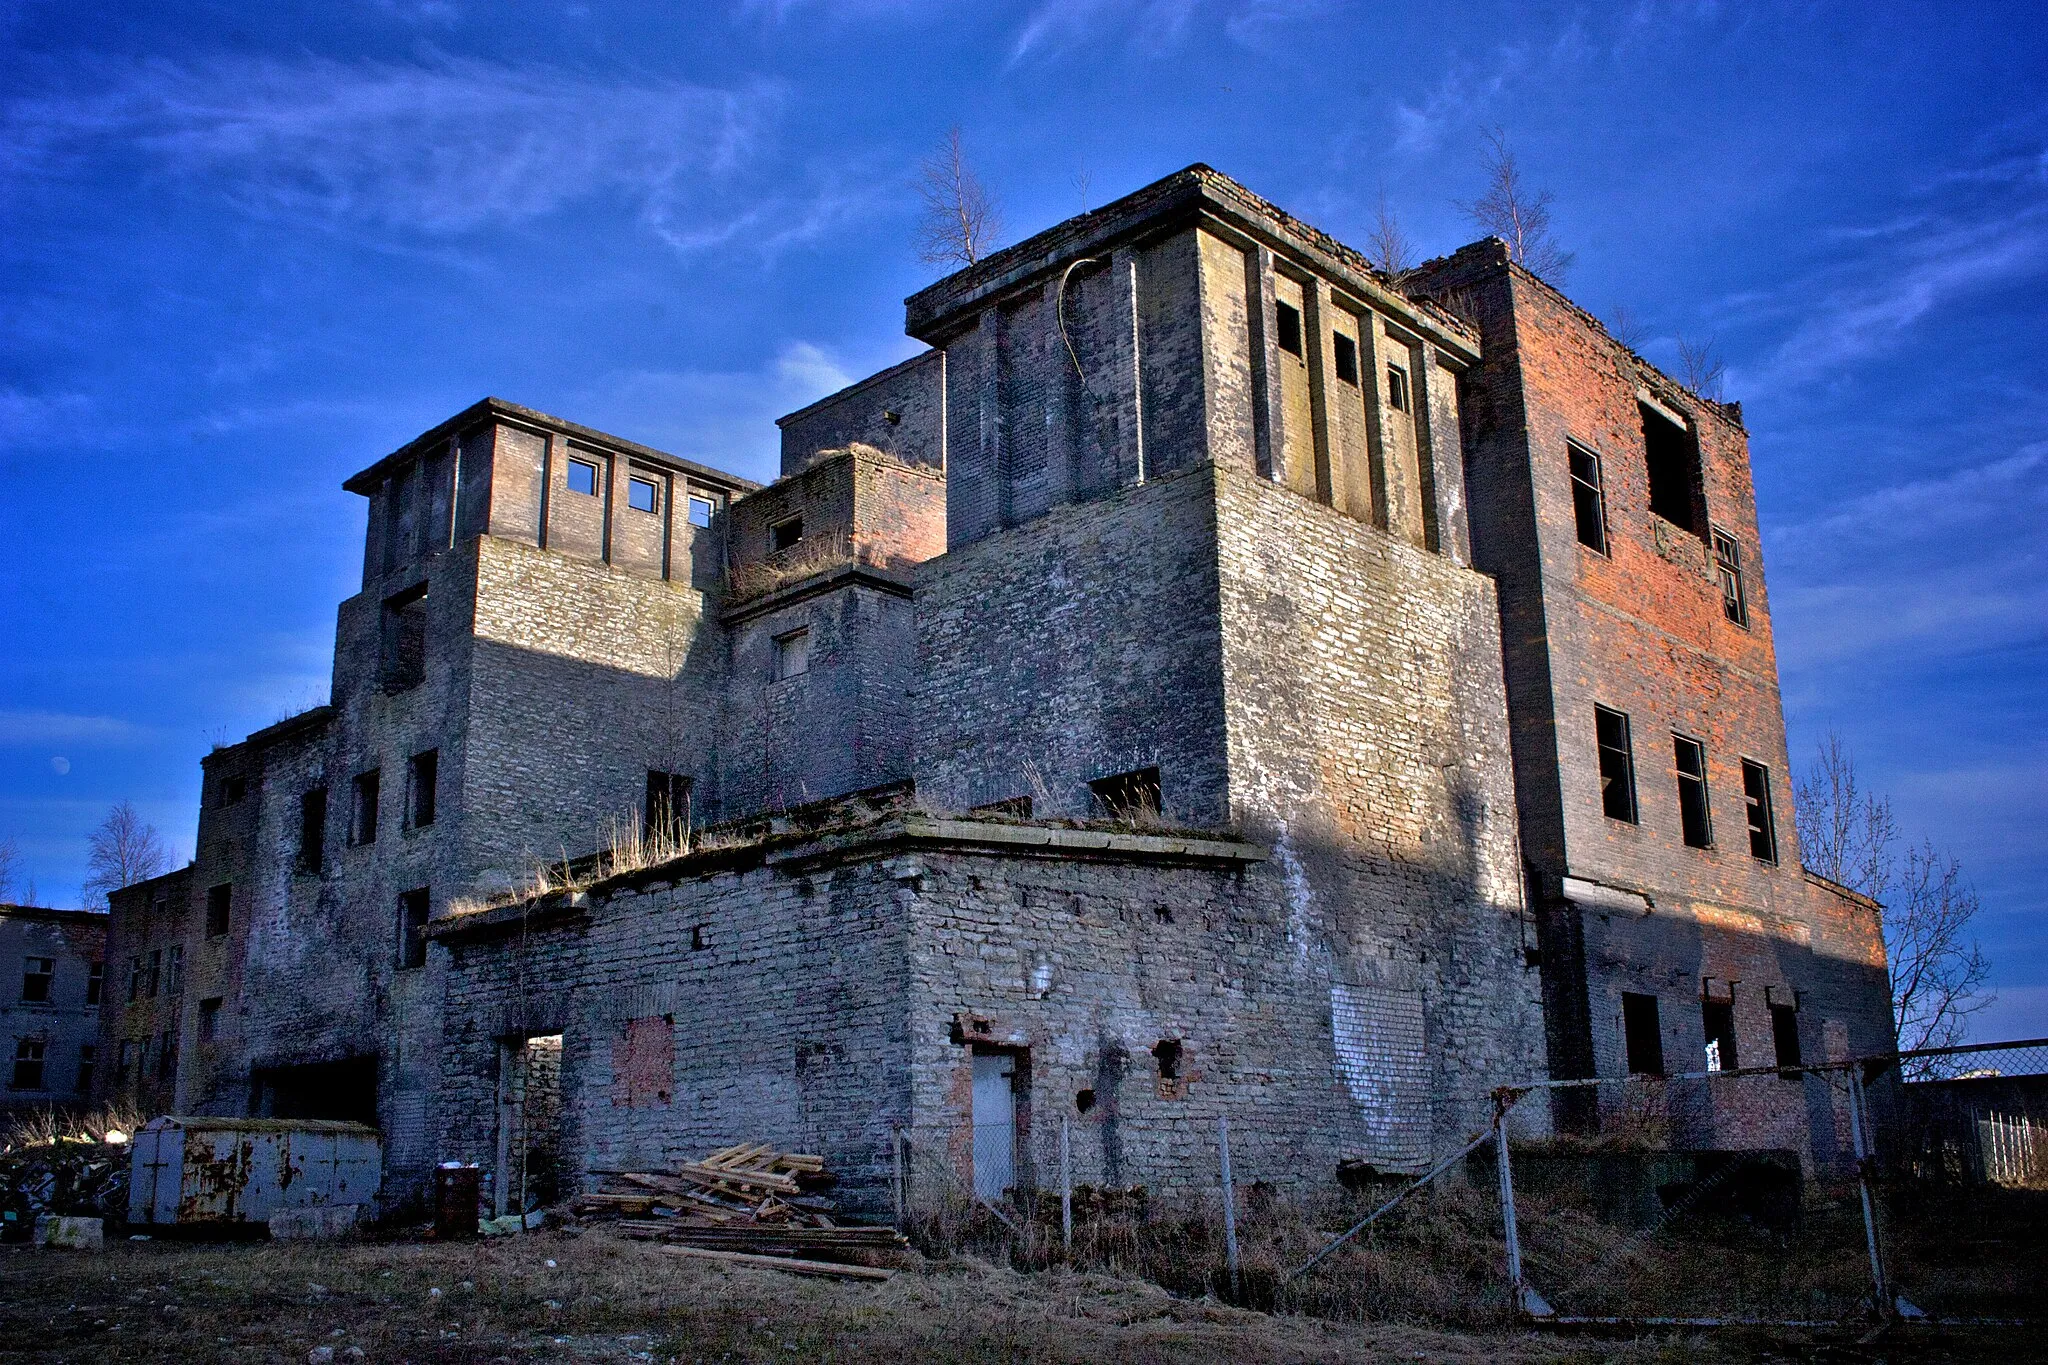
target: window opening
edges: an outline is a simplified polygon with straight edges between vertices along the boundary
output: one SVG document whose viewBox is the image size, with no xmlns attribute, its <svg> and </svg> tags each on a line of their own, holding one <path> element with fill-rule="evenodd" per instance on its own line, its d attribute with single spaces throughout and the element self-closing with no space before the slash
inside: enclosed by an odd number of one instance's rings
<svg viewBox="0 0 2048 1365">
<path fill-rule="evenodd" d="M 1180 1080 L 1183 1047 L 1179 1040 L 1164 1039 L 1159 1041 L 1152 1050 L 1156 1062 L 1159 1080 L 1170 1082 Z"/>
<path fill-rule="evenodd" d="M 708 932 L 709 924 L 696 924 L 691 927 L 691 947 L 693 951 L 703 951 L 709 949 Z"/>
<path fill-rule="evenodd" d="M 1722 531 L 1716 529 L 1712 534 L 1713 551 L 1723 596 L 1724 615 L 1731 623 L 1747 627 L 1747 610 L 1740 545 L 1733 537 Z"/>
<path fill-rule="evenodd" d="M 1569 445 L 1568 450 L 1578 542 L 1603 554 L 1607 553 L 1603 491 L 1600 462 L 1596 455 L 1576 445 Z"/>
<path fill-rule="evenodd" d="M 132 1004 L 141 998 L 145 975 L 144 958 L 138 955 L 131 958 L 130 976 L 127 999 Z"/>
<path fill-rule="evenodd" d="M 239 775 L 225 777 L 222 781 L 218 805 L 222 807 L 228 807 L 239 803 L 245 798 L 247 786 L 246 778 Z"/>
<path fill-rule="evenodd" d="M 156 1048 L 156 1079 L 160 1082 L 169 1082 L 175 1079 L 177 1067 L 177 1038 L 174 1030 L 166 1029 L 160 1033 Z"/>
<path fill-rule="evenodd" d="M 697 527 L 709 527 L 715 511 L 715 505 L 712 500 L 700 496 L 692 495 L 688 499 L 688 519 L 690 524 Z"/>
<path fill-rule="evenodd" d="M 1639 405 L 1645 445 L 1650 508 L 1654 514 L 1687 531 L 1696 531 L 1695 500 L 1699 477 L 1698 446 L 1693 434 L 1646 404 Z"/>
<path fill-rule="evenodd" d="M 569 457 L 566 468 L 566 480 L 569 491 L 588 496 L 597 496 L 599 487 L 599 467 L 591 460 Z"/>
<path fill-rule="evenodd" d="M 101 1004 L 104 986 L 105 966 L 103 962 L 95 961 L 89 965 L 85 1002 L 89 1006 L 97 1006 Z"/>
<path fill-rule="evenodd" d="M 785 680 L 808 672 L 810 647 L 809 629 L 801 629 L 774 638 L 774 676 L 776 680 Z"/>
<path fill-rule="evenodd" d="M 147 998 L 154 999 L 158 996 L 161 977 L 162 952 L 159 948 L 151 951 L 146 955 L 146 962 L 144 986 Z"/>
<path fill-rule="evenodd" d="M 1097 1099 L 1096 1092 L 1091 1088 L 1085 1088 L 1078 1091 L 1075 1096 L 1075 1106 L 1078 1113 L 1087 1114 L 1095 1107 Z"/>
<path fill-rule="evenodd" d="M 779 553 L 793 548 L 802 540 L 804 532 L 804 519 L 800 515 L 772 523 L 769 529 L 770 553 Z"/>
<path fill-rule="evenodd" d="M 1156 922 L 1162 925 L 1170 925 L 1174 923 L 1173 913 L 1170 907 L 1158 906 L 1154 910 Z"/>
<path fill-rule="evenodd" d="M 124 1040 L 118 1045 L 116 1081 L 124 1084 L 134 1077 L 139 1078 L 139 1070 L 137 1062 L 138 1044 L 132 1040 Z"/>
<path fill-rule="evenodd" d="M 652 840 L 669 845 L 681 845 L 692 824 L 692 779 L 685 775 L 654 770 L 647 772 L 644 826 Z"/>
<path fill-rule="evenodd" d="M 377 837 L 381 775 L 381 769 L 373 769 L 354 777 L 352 785 L 353 795 L 350 830 L 351 845 L 360 846 L 374 843 Z"/>
<path fill-rule="evenodd" d="M 427 946 L 424 931 L 427 925 L 430 911 L 430 893 L 428 888 L 419 888 L 402 893 L 399 898 L 399 946 L 398 965 L 402 970 L 426 966 Z"/>
<path fill-rule="evenodd" d="M 628 484 L 628 505 L 632 509 L 648 513 L 657 513 L 659 509 L 659 487 L 654 481 L 638 477 L 630 477 Z"/>
<path fill-rule="evenodd" d="M 1629 718 L 1623 713 L 1595 706 L 1596 730 L 1603 811 L 1608 817 L 1629 823 L 1637 823 L 1638 817 Z"/>
<path fill-rule="evenodd" d="M 175 943 L 166 949 L 165 970 L 165 995 L 175 998 L 182 996 L 184 964 L 184 945 Z"/>
<path fill-rule="evenodd" d="M 423 681 L 427 643 L 427 586 L 422 584 L 385 600 L 383 617 L 383 652 L 381 678 L 384 689 L 392 693 L 408 690 Z"/>
<path fill-rule="evenodd" d="M 1705 1037 L 1705 1069 L 1710 1072 L 1736 1070 L 1739 1066 L 1734 1017 L 1732 993 L 1728 1001 L 1702 1000 L 1702 1020 Z"/>
<path fill-rule="evenodd" d="M 1769 769 L 1762 765 L 1745 759 L 1742 764 L 1748 829 L 1752 857 L 1767 863 L 1775 863 L 1778 857 L 1771 797 Z"/>
<path fill-rule="evenodd" d="M 1162 788 L 1159 768 L 1153 766 L 1097 779 L 1089 783 L 1097 815 L 1119 821 L 1133 821 L 1158 818 L 1162 811 Z"/>
<path fill-rule="evenodd" d="M 1357 344 L 1352 338 L 1342 333 L 1333 333 L 1333 351 L 1334 371 L 1338 380 L 1355 385 L 1359 379 Z"/>
<path fill-rule="evenodd" d="M 1628 1072 L 1633 1075 L 1661 1076 L 1665 1073 L 1658 998 L 1651 994 L 1624 992 L 1622 998 L 1625 1054 Z"/>
<path fill-rule="evenodd" d="M 51 999 L 51 994 L 55 963 L 53 959 L 45 957 L 26 957 L 23 961 L 23 975 L 21 997 L 22 1003 L 48 1003 Z"/>
<path fill-rule="evenodd" d="M 1288 303 L 1278 302 L 1277 307 L 1277 318 L 1276 333 L 1278 346 L 1282 350 L 1298 357 L 1303 355 L 1302 322 L 1300 311 Z"/>
<path fill-rule="evenodd" d="M 1703 744 L 1695 740 L 1675 733 L 1673 738 L 1683 839 L 1688 846 L 1703 848 L 1710 847 L 1712 840 L 1706 760 Z"/>
<path fill-rule="evenodd" d="M 202 999 L 199 1003 L 197 1026 L 198 1041 L 209 1042 L 216 1040 L 219 1035 L 219 1019 L 223 1003 L 222 997 Z"/>
<path fill-rule="evenodd" d="M 82 1044 L 78 1051 L 78 1060 L 74 1088 L 77 1093 L 90 1094 L 96 1061 L 96 1044 Z"/>
<path fill-rule="evenodd" d="M 1406 370 L 1399 365 L 1389 364 L 1387 368 L 1389 406 L 1397 410 L 1406 411 L 1410 408 L 1409 378 Z"/>
<path fill-rule="evenodd" d="M 208 938 L 224 937 L 229 931 L 230 925 L 232 883 L 217 885 L 209 889 L 207 895 L 205 933 Z"/>
<path fill-rule="evenodd" d="M 1770 1008 L 1773 1031 L 1775 1064 L 1782 1067 L 1800 1066 L 1802 1062 L 1797 1004 L 1771 1003 Z"/>
<path fill-rule="evenodd" d="M 322 870 L 324 863 L 324 842 L 328 795 L 326 787 L 322 787 L 302 794 L 301 805 L 300 840 L 297 861 L 298 868 L 303 872 L 317 874 Z"/>
<path fill-rule="evenodd" d="M 11 1088 L 17 1090 L 40 1090 L 44 1088 L 45 1043 L 37 1039 L 22 1039 L 17 1042 L 11 1078 Z"/>
<path fill-rule="evenodd" d="M 409 827 L 417 829 L 430 826 L 435 822 L 437 800 L 438 750 L 430 750 L 413 756 L 409 763 L 409 799 L 407 815 Z"/>
</svg>

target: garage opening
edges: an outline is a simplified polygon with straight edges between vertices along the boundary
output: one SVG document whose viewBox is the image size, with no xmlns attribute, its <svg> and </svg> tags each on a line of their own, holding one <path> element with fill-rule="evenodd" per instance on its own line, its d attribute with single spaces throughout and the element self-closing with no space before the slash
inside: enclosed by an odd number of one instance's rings
<svg viewBox="0 0 2048 1365">
<path fill-rule="evenodd" d="M 348 1120 L 376 1126 L 378 1061 L 375 1055 L 300 1065 L 257 1068 L 251 1072 L 249 1113 L 254 1117 L 293 1119 Z"/>
<path fill-rule="evenodd" d="M 563 1131 L 562 1074 L 563 1034 L 506 1039 L 501 1045 L 499 1099 L 499 1135 L 493 1202 L 495 1216 L 529 1211 L 559 1202 L 570 1190 L 566 1143 Z"/>
</svg>

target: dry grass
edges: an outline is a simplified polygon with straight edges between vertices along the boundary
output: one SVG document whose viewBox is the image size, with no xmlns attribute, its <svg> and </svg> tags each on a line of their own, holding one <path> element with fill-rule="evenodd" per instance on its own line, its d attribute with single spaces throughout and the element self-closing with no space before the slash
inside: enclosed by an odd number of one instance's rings
<svg viewBox="0 0 2048 1365">
<path fill-rule="evenodd" d="M 46 1107 L 10 1114 L 0 1126 L 0 1154 L 53 1145 L 61 1138 L 102 1143 L 110 1130 L 132 1135 L 148 1117 L 130 1103 L 116 1102 L 87 1109 Z"/>
<path fill-rule="evenodd" d="M 852 542 L 845 530 L 801 539 L 795 546 L 757 561 L 730 563 L 726 576 L 726 593 L 733 601 L 757 597 L 821 573 L 850 564 L 855 560 Z"/>
</svg>

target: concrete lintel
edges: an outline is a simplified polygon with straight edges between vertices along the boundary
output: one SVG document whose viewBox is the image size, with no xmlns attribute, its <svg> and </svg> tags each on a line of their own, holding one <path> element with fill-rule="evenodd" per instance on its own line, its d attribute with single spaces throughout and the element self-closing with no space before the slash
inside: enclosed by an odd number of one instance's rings
<svg viewBox="0 0 2048 1365">
<path fill-rule="evenodd" d="M 1642 916 L 1652 913 L 1655 904 L 1647 894 L 1615 887 L 1584 879 L 1567 876 L 1562 878 L 1562 891 L 1565 897 L 1580 905 L 1592 908 Z"/>
<path fill-rule="evenodd" d="M 957 848 L 1045 857 L 1068 857 L 1122 861 L 1156 861 L 1237 866 L 1265 860 L 1270 851 L 1263 846 L 1235 838 L 1210 838 L 931 817 L 913 816 L 897 821 L 769 854 L 771 865 L 795 866 L 827 861 L 843 861 L 897 847 Z"/>
<path fill-rule="evenodd" d="M 719 618 L 722 625 L 731 626 L 765 613 L 851 585 L 866 586 L 884 593 L 908 599 L 913 594 L 910 584 L 868 565 L 855 561 L 832 566 L 810 576 L 756 597 L 746 599 L 722 611 Z"/>
</svg>

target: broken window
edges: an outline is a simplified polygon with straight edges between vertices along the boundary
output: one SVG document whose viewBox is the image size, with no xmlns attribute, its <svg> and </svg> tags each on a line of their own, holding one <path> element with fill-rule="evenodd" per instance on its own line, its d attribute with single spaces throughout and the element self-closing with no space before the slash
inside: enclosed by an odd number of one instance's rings
<svg viewBox="0 0 2048 1365">
<path fill-rule="evenodd" d="M 774 638 L 774 677 L 778 680 L 788 679 L 808 672 L 809 647 L 810 643 L 808 629 L 800 629 Z"/>
<path fill-rule="evenodd" d="M 1303 355 L 1302 320 L 1300 311 L 1285 301 L 1276 304 L 1277 312 L 1276 339 L 1280 349 L 1298 357 Z"/>
<path fill-rule="evenodd" d="M 15 1090 L 42 1090 L 44 1086 L 44 1064 L 46 1045 L 41 1039 L 24 1039 L 18 1040 L 15 1052 L 10 1087 Z"/>
<path fill-rule="evenodd" d="M 102 1000 L 105 972 L 105 963 L 96 961 L 89 965 L 85 1003 L 89 1006 L 98 1006 Z"/>
<path fill-rule="evenodd" d="M 1794 1067 L 1802 1064 L 1797 1004 L 1773 1002 L 1770 1007 L 1773 1030 L 1775 1064 L 1781 1067 Z"/>
<path fill-rule="evenodd" d="M 164 994 L 174 998 L 182 995 L 184 963 L 184 945 L 175 943 L 166 949 Z"/>
<path fill-rule="evenodd" d="M 1732 992 L 1727 1001 L 1703 999 L 1701 1008 L 1705 1043 L 1705 1069 L 1709 1072 L 1731 1071 L 1739 1067 L 1736 1038 Z"/>
<path fill-rule="evenodd" d="M 1699 457 L 1695 435 L 1646 403 L 1639 405 L 1645 443 L 1650 509 L 1654 514 L 1687 531 L 1697 531 L 1695 508 L 1699 479 Z"/>
<path fill-rule="evenodd" d="M 709 527 L 717 506 L 714 501 L 706 497 L 693 494 L 688 499 L 688 519 L 690 524 L 697 527 Z"/>
<path fill-rule="evenodd" d="M 1765 766 L 1745 759 L 1742 764 L 1749 838 L 1752 857 L 1767 863 L 1775 863 L 1778 857 L 1771 797 L 1770 772 Z"/>
<path fill-rule="evenodd" d="M 297 858 L 297 866 L 302 872 L 318 874 L 324 865 L 324 840 L 327 809 L 327 788 L 323 787 L 302 794 L 299 848 Z"/>
<path fill-rule="evenodd" d="M 158 1082 L 169 1082 L 175 1079 L 177 1064 L 177 1037 L 175 1029 L 166 1029 L 160 1034 L 155 1051 L 156 1055 L 155 1075 Z"/>
<path fill-rule="evenodd" d="M 399 940 L 398 965 L 402 970 L 426 966 L 427 946 L 423 931 L 427 926 L 430 909 L 430 892 L 428 888 L 419 888 L 402 893 L 399 898 Z"/>
<path fill-rule="evenodd" d="M 1652 994 L 1623 992 L 1622 1004 L 1625 1062 L 1629 1074 L 1659 1076 L 1665 1074 L 1658 998 Z"/>
<path fill-rule="evenodd" d="M 161 976 L 162 954 L 160 948 L 149 952 L 145 957 L 144 991 L 147 998 L 154 999 L 158 996 Z"/>
<path fill-rule="evenodd" d="M 1405 368 L 1395 364 L 1389 364 L 1387 368 L 1388 392 L 1388 404 L 1395 410 L 1408 411 L 1410 407 L 1410 398 L 1409 377 Z"/>
<path fill-rule="evenodd" d="M 567 460 L 566 473 L 566 483 L 569 491 L 588 496 L 597 496 L 599 489 L 599 466 L 591 460 L 572 457 Z"/>
<path fill-rule="evenodd" d="M 127 997 L 129 1003 L 133 1003 L 140 999 L 145 977 L 144 959 L 139 955 L 131 958 L 130 979 Z"/>
<path fill-rule="evenodd" d="M 656 513 L 659 509 L 659 487 L 653 480 L 635 476 L 628 479 L 628 503 L 630 508 L 643 512 Z"/>
<path fill-rule="evenodd" d="M 665 844 L 680 845 L 692 824 L 692 779 L 685 775 L 649 769 L 646 780 L 645 827 L 651 839 Z"/>
<path fill-rule="evenodd" d="M 1159 1040 L 1152 1050 L 1157 1066 L 1159 1080 L 1173 1082 L 1179 1079 L 1183 1049 L 1180 1040 Z"/>
<path fill-rule="evenodd" d="M 1625 714 L 1596 705 L 1596 733 L 1603 811 L 1609 818 L 1636 824 L 1638 818 L 1629 719 Z"/>
<path fill-rule="evenodd" d="M 1579 542 L 1603 554 L 1607 552 L 1601 467 L 1598 456 L 1574 444 L 1568 446 L 1570 475 L 1572 483 L 1577 536 Z"/>
<path fill-rule="evenodd" d="M 429 750 L 411 757 L 408 769 L 409 800 L 407 807 L 407 826 L 415 829 L 430 826 L 434 823 L 436 812 L 438 768 L 438 750 Z"/>
<path fill-rule="evenodd" d="M 207 893 L 205 931 L 207 938 L 219 938 L 229 933 L 232 890 L 232 883 L 210 887 Z"/>
<path fill-rule="evenodd" d="M 691 950 L 696 951 L 703 951 L 709 949 L 710 945 L 708 937 L 709 924 L 694 924 L 691 929 Z"/>
<path fill-rule="evenodd" d="M 386 599 L 383 609 L 383 646 L 381 680 L 385 691 L 395 693 L 418 685 L 424 679 L 427 627 L 427 584 L 421 584 Z"/>
<path fill-rule="evenodd" d="M 220 997 L 202 999 L 199 1003 L 197 1026 L 198 1039 L 201 1043 L 214 1041 L 219 1035 L 219 1022 L 223 1001 Z"/>
<path fill-rule="evenodd" d="M 1712 532 L 1713 551 L 1723 596 L 1724 614 L 1727 620 L 1740 626 L 1747 626 L 1747 611 L 1740 545 L 1733 537 L 1717 529 Z"/>
<path fill-rule="evenodd" d="M 1673 734 L 1683 839 L 1688 846 L 1703 848 L 1711 847 L 1712 839 L 1706 761 L 1703 745 L 1697 740 Z"/>
<path fill-rule="evenodd" d="M 350 843 L 356 847 L 373 843 L 377 837 L 381 775 L 381 769 L 373 769 L 354 777 L 352 784 L 352 802 L 350 826 Z"/>
<path fill-rule="evenodd" d="M 74 1089 L 79 1094 L 90 1094 L 96 1061 L 96 1046 L 92 1044 L 84 1044 L 79 1047 Z"/>
<path fill-rule="evenodd" d="M 802 540 L 804 532 L 803 516 L 799 515 L 773 523 L 769 528 L 770 553 L 779 553 L 793 548 Z"/>
<path fill-rule="evenodd" d="M 223 808 L 237 804 L 245 798 L 247 786 L 246 778 L 239 775 L 225 777 L 222 781 L 217 804 Z"/>
<path fill-rule="evenodd" d="M 1359 379 L 1357 343 L 1350 337 L 1342 333 L 1333 333 L 1333 355 L 1335 376 L 1340 381 L 1356 385 Z"/>
<path fill-rule="evenodd" d="M 123 1040 L 119 1046 L 116 1079 L 118 1083 L 126 1083 L 133 1077 L 139 1076 L 137 1061 L 140 1045 L 132 1040 Z"/>
<path fill-rule="evenodd" d="M 1129 821 L 1159 817 L 1162 811 L 1162 792 L 1160 770 L 1155 766 L 1100 778 L 1089 783 L 1097 815 L 1116 820 Z"/>
<path fill-rule="evenodd" d="M 24 961 L 21 999 L 23 1003 L 50 1003 L 55 964 L 53 959 L 45 957 L 25 957 Z"/>
</svg>

